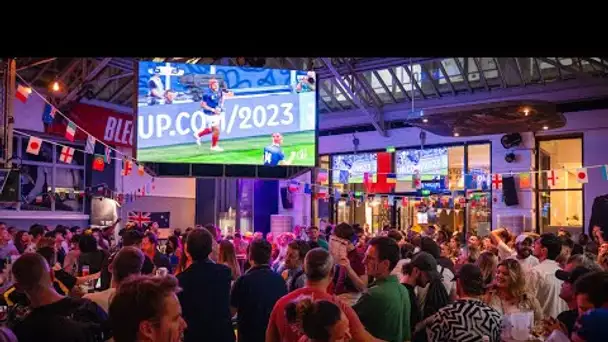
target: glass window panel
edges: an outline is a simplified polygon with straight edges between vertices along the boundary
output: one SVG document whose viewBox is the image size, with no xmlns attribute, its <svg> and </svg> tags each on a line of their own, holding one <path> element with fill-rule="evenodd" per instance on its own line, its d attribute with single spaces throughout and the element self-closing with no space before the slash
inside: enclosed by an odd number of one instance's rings
<svg viewBox="0 0 608 342">
<path fill-rule="evenodd" d="M 472 145 L 468 146 L 468 165 L 469 171 L 480 171 L 490 173 L 490 144 L 483 144 L 481 145 Z"/>
<path fill-rule="evenodd" d="M 458 67 L 454 58 L 449 58 L 441 61 L 447 75 L 452 83 L 462 82 L 464 79 L 460 73 Z M 439 84 L 446 84 L 447 82 L 442 72 L 442 76 L 439 80 Z M 459 58 L 461 65 L 464 61 L 464 58 Z"/>
<path fill-rule="evenodd" d="M 83 201 L 81 196 L 70 195 L 70 192 L 77 193 L 81 193 L 84 189 L 84 170 L 78 169 L 57 167 L 55 173 L 55 211 L 64 211 L 83 212 Z"/>
<path fill-rule="evenodd" d="M 582 190 L 571 190 L 569 191 L 543 191 L 539 193 L 540 197 L 540 206 L 539 210 L 540 218 L 541 232 L 554 232 L 561 227 L 565 227 L 582 228 L 583 220 Z"/>
<path fill-rule="evenodd" d="M 0 210 L 17 210 L 19 206 L 19 201 L 20 174 L 18 170 L 12 170 L 6 175 L 7 179 L 4 180 L 5 184 L 0 197 Z"/>
<path fill-rule="evenodd" d="M 578 183 L 576 179 L 576 169 L 582 167 L 582 139 L 577 138 L 565 139 L 542 141 L 539 142 L 539 169 L 542 171 L 549 171 L 554 170 L 553 174 L 550 172 L 540 172 L 539 189 L 582 189 L 582 184 Z M 554 175 L 556 179 L 554 183 L 553 179 Z"/>
<path fill-rule="evenodd" d="M 378 70 L 377 73 L 380 78 L 379 80 L 373 73 L 370 82 L 372 89 L 379 93 L 384 93 L 385 91 L 380 80 L 381 79 L 388 88 L 392 87 L 393 83 L 393 79 L 388 69 L 384 69 L 382 70 Z"/>
<path fill-rule="evenodd" d="M 51 204 L 52 199 L 50 195 L 52 192 L 52 186 L 53 182 L 52 177 L 52 166 L 47 166 L 23 164 L 21 167 L 21 210 L 50 211 L 52 207 Z"/>
<path fill-rule="evenodd" d="M 448 147 L 448 166 L 449 188 L 459 190 L 464 190 L 464 146 L 457 146 L 453 147 Z"/>
</svg>

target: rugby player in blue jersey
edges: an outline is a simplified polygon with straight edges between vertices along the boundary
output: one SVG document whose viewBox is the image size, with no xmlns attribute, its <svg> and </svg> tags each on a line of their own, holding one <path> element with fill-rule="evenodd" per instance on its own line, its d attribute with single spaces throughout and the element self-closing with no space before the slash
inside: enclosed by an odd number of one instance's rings
<svg viewBox="0 0 608 342">
<path fill-rule="evenodd" d="M 201 103 L 201 106 L 206 117 L 206 122 L 209 126 L 199 132 L 195 132 L 194 136 L 198 145 L 201 146 L 201 138 L 206 135 L 212 133 L 211 146 L 210 151 L 220 152 L 224 150 L 218 145 L 220 130 L 219 125 L 220 123 L 222 110 L 224 102 L 224 94 L 229 97 L 233 94 L 225 90 L 220 90 L 218 80 L 214 77 L 209 80 L 209 88 L 204 91 Z"/>
<path fill-rule="evenodd" d="M 272 144 L 265 147 L 264 150 L 264 166 L 291 165 L 294 159 L 295 159 L 296 153 L 292 151 L 288 160 L 284 160 L 285 157 L 281 147 L 283 140 L 283 136 L 279 133 L 272 133 Z"/>
</svg>

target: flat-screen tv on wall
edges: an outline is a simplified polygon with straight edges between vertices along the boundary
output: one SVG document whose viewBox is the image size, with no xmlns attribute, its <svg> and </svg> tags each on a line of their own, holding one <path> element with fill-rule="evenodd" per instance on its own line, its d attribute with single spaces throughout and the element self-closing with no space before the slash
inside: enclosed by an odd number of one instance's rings
<svg viewBox="0 0 608 342">
<path fill-rule="evenodd" d="M 439 148 L 417 149 L 409 149 L 397 151 L 396 166 L 397 179 L 405 181 L 411 180 L 414 173 L 418 171 L 421 176 L 421 180 L 429 180 L 448 175 L 448 149 L 445 147 L 437 147 Z"/>
<path fill-rule="evenodd" d="M 136 151 L 138 160 L 145 162 L 253 165 L 278 166 L 285 165 L 314 166 L 316 162 L 317 124 L 317 82 L 315 73 L 306 71 L 211 65 L 187 64 L 141 61 L 138 68 L 137 144 Z"/>
<path fill-rule="evenodd" d="M 377 153 L 359 153 L 356 154 L 332 155 L 332 179 L 333 183 L 341 183 L 340 178 L 340 170 L 344 170 L 349 171 L 349 183 L 363 183 L 363 175 L 366 171 L 370 173 L 370 179 L 377 171 Z"/>
</svg>

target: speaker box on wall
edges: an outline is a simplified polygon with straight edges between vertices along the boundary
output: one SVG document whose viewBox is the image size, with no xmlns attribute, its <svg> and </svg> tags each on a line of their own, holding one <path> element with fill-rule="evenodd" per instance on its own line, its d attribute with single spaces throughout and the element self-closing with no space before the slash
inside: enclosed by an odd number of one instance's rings
<svg viewBox="0 0 608 342">
<path fill-rule="evenodd" d="M 503 180 L 503 198 L 505 205 L 510 206 L 514 206 L 519 204 L 517 192 L 515 184 L 515 179 L 512 175 L 508 177 L 503 177 L 502 182 Z"/>
<path fill-rule="evenodd" d="M 501 142 L 502 146 L 506 149 L 508 149 L 519 146 L 522 142 L 522 136 L 518 133 L 511 133 L 513 134 L 508 134 L 501 137 Z"/>
<path fill-rule="evenodd" d="M 281 199 L 282 205 L 284 209 L 292 209 L 293 207 L 293 203 L 292 194 L 289 192 L 287 187 L 281 187 L 280 189 L 281 195 Z"/>
</svg>

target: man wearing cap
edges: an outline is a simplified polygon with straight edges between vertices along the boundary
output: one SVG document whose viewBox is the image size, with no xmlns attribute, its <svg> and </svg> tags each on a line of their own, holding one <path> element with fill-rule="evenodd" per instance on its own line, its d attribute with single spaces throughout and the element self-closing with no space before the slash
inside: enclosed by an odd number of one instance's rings
<svg viewBox="0 0 608 342">
<path fill-rule="evenodd" d="M 571 335 L 576 321 L 579 316 L 574 288 L 574 283 L 582 276 L 590 272 L 588 268 L 581 266 L 579 266 L 572 269 L 560 270 L 556 270 L 555 276 L 559 279 L 563 281 L 559 296 L 566 301 L 569 310 L 561 312 L 557 317 L 557 321 L 561 322 L 567 330 L 569 336 Z M 553 321 L 551 316 L 547 321 Z"/>
<path fill-rule="evenodd" d="M 459 300 L 440 309 L 437 313 L 425 320 L 428 341 L 450 341 L 454 342 L 465 341 L 482 341 L 485 336 L 492 342 L 499 342 L 501 337 L 501 324 L 502 318 L 500 314 L 481 300 L 484 290 L 483 276 L 478 266 L 471 264 L 464 264 L 456 275 Z"/>
<path fill-rule="evenodd" d="M 440 261 L 440 248 L 433 239 L 426 237 L 422 237 L 420 241 L 420 250 L 429 254 L 434 258 L 437 272 L 438 273 L 437 278 L 441 280 L 447 294 L 451 300 L 456 300 L 456 287 L 453 281 L 454 277 L 454 273 L 453 272 L 454 266 L 450 259 L 446 260 L 444 259 Z M 419 304 L 421 308 L 425 308 L 426 304 L 425 303 L 429 286 L 428 283 L 418 289 L 418 294 Z"/>
<path fill-rule="evenodd" d="M 402 283 L 408 290 L 410 294 L 410 301 L 415 301 L 411 305 L 412 309 L 411 318 L 410 317 L 412 328 L 421 320 L 434 314 L 441 308 L 445 306 L 449 303 L 448 295 L 443 285 L 441 285 L 440 274 L 437 270 L 437 263 L 435 258 L 430 254 L 426 252 L 419 252 L 413 257 L 411 261 L 403 267 L 403 271 L 404 275 Z M 425 297 L 424 306 L 418 304 L 415 296 L 412 296 L 417 286 L 419 293 L 424 289 Z"/>
<path fill-rule="evenodd" d="M 391 275 L 391 272 L 399 260 L 400 252 L 396 241 L 388 237 L 376 237 L 370 241 L 364 261 L 368 275 L 376 279 L 375 285 L 369 288 L 368 292 L 363 294 L 359 300 L 353 307 L 366 329 L 375 337 L 382 340 L 393 342 L 409 341 L 411 336 L 410 315 L 410 300 L 406 288 L 401 285 L 395 275 Z"/>
<path fill-rule="evenodd" d="M 511 258 L 516 259 L 520 264 L 524 273 L 530 271 L 531 269 L 539 264 L 539 259 L 532 255 L 532 251 L 533 239 L 529 236 L 524 234 L 520 234 L 515 241 L 515 253 Z"/>
</svg>

